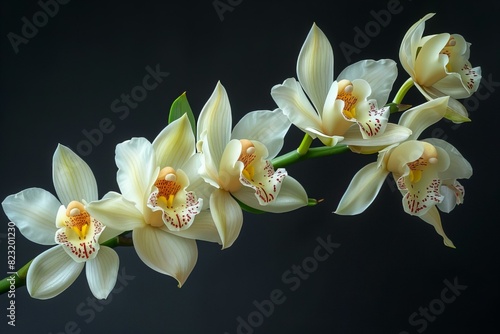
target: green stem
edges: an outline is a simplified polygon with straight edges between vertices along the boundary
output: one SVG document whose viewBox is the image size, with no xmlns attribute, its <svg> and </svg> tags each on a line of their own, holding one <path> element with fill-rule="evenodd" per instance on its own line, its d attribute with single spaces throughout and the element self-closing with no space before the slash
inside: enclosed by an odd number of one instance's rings
<svg viewBox="0 0 500 334">
<path fill-rule="evenodd" d="M 30 266 L 33 260 L 32 260 L 27 263 L 14 274 L 10 274 L 12 275 L 6 277 L 0 281 L 0 294 L 1 294 L 5 293 L 11 289 L 11 287 L 16 288 L 23 286 L 26 284 L 26 278 L 29 266 Z"/>
<path fill-rule="evenodd" d="M 414 82 L 412 78 L 410 77 L 405 81 L 396 94 L 393 100 L 393 103 L 397 104 L 401 104 L 402 101 L 404 97 L 410 88 L 414 86 Z"/>
<path fill-rule="evenodd" d="M 297 153 L 300 155 L 302 155 L 306 154 L 313 140 L 313 139 L 310 135 L 306 134 L 305 134 L 303 139 L 301 143 L 297 149 Z"/>
<path fill-rule="evenodd" d="M 102 243 L 100 244 L 102 245 L 114 248 L 118 246 L 133 246 L 133 242 L 131 238 L 125 235 L 127 232 L 121 234 Z"/>
<path fill-rule="evenodd" d="M 308 198 L 308 205 L 306 206 L 314 206 L 323 201 L 325 199 L 320 199 Z"/>
<path fill-rule="evenodd" d="M 31 260 L 27 263 L 16 272 L 6 277 L 0 281 L 0 295 L 8 292 L 11 288 L 16 289 L 25 285 L 27 276 L 28 270 L 33 260 Z M 101 245 L 107 246 L 113 248 L 120 246 L 133 246 L 133 242 L 131 238 L 121 234 L 102 243 Z"/>
<path fill-rule="evenodd" d="M 337 146 L 331 147 L 327 146 L 321 147 L 309 148 L 306 153 L 300 154 L 297 150 L 289 152 L 281 156 L 276 157 L 272 161 L 274 168 L 282 168 L 297 162 L 309 159 L 333 155 L 343 153 L 349 151 L 349 147 L 343 145 L 341 146 Z"/>
<path fill-rule="evenodd" d="M 267 211 L 265 211 L 251 207 L 242 202 L 235 197 L 233 195 L 233 199 L 235 199 L 243 210 L 250 213 L 255 214 L 261 214 L 270 213 Z M 313 198 L 308 198 L 308 202 L 307 206 L 314 206 L 323 201 L 321 199 L 318 200 Z"/>
</svg>

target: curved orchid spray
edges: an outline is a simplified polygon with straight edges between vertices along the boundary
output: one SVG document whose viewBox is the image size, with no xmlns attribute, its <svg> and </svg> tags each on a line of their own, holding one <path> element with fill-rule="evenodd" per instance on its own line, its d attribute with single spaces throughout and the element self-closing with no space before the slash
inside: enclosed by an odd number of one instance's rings
<svg viewBox="0 0 500 334">
<path fill-rule="evenodd" d="M 95 177 L 87 164 L 67 147 L 59 144 L 53 158 L 53 180 L 57 197 L 42 189 L 30 188 L 9 196 L 1 203 L 5 214 L 27 239 L 40 244 L 53 246 L 39 255 L 17 272 L 16 286 L 26 285 L 31 297 L 42 299 L 55 297 L 71 285 L 85 267 L 89 287 L 96 298 L 106 298 L 115 285 L 119 263 L 118 254 L 112 247 L 132 246 L 145 265 L 155 271 L 174 278 L 180 288 L 186 283 L 198 260 L 198 242 L 214 243 L 223 249 L 235 246 L 243 224 L 244 211 L 251 213 L 280 214 L 316 205 L 321 201 L 308 197 L 307 183 L 302 174 L 292 178 L 285 167 L 309 159 L 327 158 L 341 153 L 362 154 L 377 154 L 377 160 L 359 169 L 334 212 L 340 215 L 358 215 L 373 203 L 386 177 L 393 176 L 402 197 L 403 211 L 432 225 L 448 247 L 456 247 L 444 232 L 439 211 L 449 212 L 464 201 L 465 187 L 458 181 L 472 176 L 472 167 L 452 144 L 436 138 L 419 139 L 424 130 L 445 118 L 458 122 L 469 121 L 465 108 L 458 100 L 469 96 L 477 90 L 481 75 L 480 69 L 469 64 L 470 44 L 460 35 L 442 34 L 423 36 L 424 22 L 432 17 L 432 12 L 411 26 L 402 41 L 399 53 L 400 64 L 410 77 L 401 87 L 390 102 L 389 97 L 398 75 L 398 64 L 391 59 L 363 60 L 348 66 L 335 77 L 333 48 L 323 32 L 314 22 L 298 54 L 295 78 L 291 77 L 270 88 L 270 94 L 278 108 L 250 111 L 234 124 L 229 96 L 224 86 L 218 82 L 196 119 L 184 93 L 172 103 L 166 127 L 151 141 L 144 137 L 133 137 L 117 145 L 115 150 L 116 176 L 119 192 L 109 191 L 99 200 Z M 282 154 L 286 136 L 293 125 L 305 133 L 299 148 Z M 412 107 L 401 104 L 407 92 L 414 84 L 428 101 Z M 5 279 L 0 282 L 0 291 L 7 291 L 9 284 Z M 402 112 L 397 122 L 390 122 L 391 114 Z"/>
</svg>

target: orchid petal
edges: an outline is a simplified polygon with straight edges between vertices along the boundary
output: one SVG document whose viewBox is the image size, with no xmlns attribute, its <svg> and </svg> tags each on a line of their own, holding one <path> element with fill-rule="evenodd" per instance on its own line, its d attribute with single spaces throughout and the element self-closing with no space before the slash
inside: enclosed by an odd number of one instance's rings
<svg viewBox="0 0 500 334">
<path fill-rule="evenodd" d="M 169 166 L 175 169 L 181 168 L 184 163 L 195 153 L 195 139 L 190 122 L 186 113 L 182 116 L 171 123 L 161 131 L 152 143 L 156 157 L 156 165 L 161 167 L 161 168 Z"/>
<path fill-rule="evenodd" d="M 326 135 L 316 129 L 306 128 L 305 131 L 307 133 L 313 138 L 318 138 L 325 146 L 329 146 L 331 147 L 335 146 L 340 142 L 342 142 L 344 138 L 343 136 L 333 135 L 332 136 Z M 358 132 L 359 134 L 359 129 Z"/>
<path fill-rule="evenodd" d="M 111 239 L 125 232 L 125 230 L 120 230 L 112 228 L 108 225 L 107 226 L 107 221 L 103 221 L 105 222 L 100 222 L 102 223 L 106 226 L 104 230 L 102 232 L 99 238 L 99 243 L 102 243 Z M 102 199 L 105 199 L 112 198 L 115 196 L 121 196 L 120 194 L 111 191 L 104 195 Z M 84 202 L 85 206 L 85 211 L 86 209 L 88 213 L 88 207 L 87 207 L 89 203 Z M 95 219 L 97 218 L 93 217 L 91 217 Z"/>
<path fill-rule="evenodd" d="M 456 123 L 469 122 L 468 114 L 467 110 L 463 104 L 456 100 L 450 97 L 448 101 L 447 109 L 444 118 L 448 119 Z M 416 83 L 415 85 L 426 99 L 429 101 L 443 97 L 447 97 L 447 96 L 433 87 L 422 87 Z"/>
<path fill-rule="evenodd" d="M 152 269 L 158 272 L 175 278 L 178 282 L 179 288 L 183 285 L 196 264 L 198 252 L 195 240 L 182 238 L 154 227 L 147 226 L 133 231 L 133 238 L 134 246 L 138 255 L 144 263 Z"/>
<path fill-rule="evenodd" d="M 204 178 L 200 175 L 199 171 L 203 161 L 203 153 L 197 153 L 192 156 L 186 164 L 184 164 L 182 168 L 188 177 L 190 182 L 189 187 L 185 190 L 189 191 L 193 191 L 198 198 L 203 200 L 203 208 L 207 209 L 209 205 L 209 199 L 210 195 L 215 188 L 210 183 L 206 182 Z"/>
<path fill-rule="evenodd" d="M 93 173 L 89 166 L 76 154 L 66 146 L 59 144 L 53 156 L 53 180 L 56 193 L 59 199 L 63 205 L 67 206 L 71 201 L 75 200 L 80 201 L 85 200 L 89 201 L 98 199 L 98 193 L 97 184 Z"/>
<path fill-rule="evenodd" d="M 86 207 L 91 216 L 113 229 L 120 231 L 127 231 L 139 228 L 145 225 L 143 214 L 136 207 L 134 203 L 128 200 L 118 193 L 108 193 L 106 197 L 100 200 L 89 203 Z"/>
<path fill-rule="evenodd" d="M 397 63 L 390 59 L 383 59 L 378 61 L 372 60 L 361 60 L 345 68 L 339 75 L 336 80 L 339 81 L 345 79 L 351 81 L 358 79 L 362 79 L 368 82 L 373 91 L 369 94 L 368 99 L 375 99 L 378 105 L 382 106 L 386 104 L 394 83 L 397 77 Z"/>
<path fill-rule="evenodd" d="M 420 219 L 433 226 L 438 234 L 443 238 L 443 241 L 445 245 L 452 248 L 456 248 L 452 241 L 448 238 L 443 229 L 440 217 L 440 215 L 436 207 L 432 207 L 426 214 L 419 216 Z"/>
<path fill-rule="evenodd" d="M 354 215 L 362 213 L 375 199 L 380 189 L 388 174 L 387 170 L 380 168 L 377 162 L 368 164 L 359 170 L 352 179 L 346 191 L 342 197 L 334 213 L 342 215 Z"/>
<path fill-rule="evenodd" d="M 198 170 L 198 174 L 204 179 L 204 181 L 208 183 L 215 188 L 219 188 L 219 169 L 220 161 L 215 161 L 213 156 L 209 152 L 209 144 L 206 139 L 206 135 L 204 135 L 202 140 L 198 143 L 202 143 L 201 150 L 202 153 L 196 153 L 202 156 L 200 160 L 201 164 Z"/>
<path fill-rule="evenodd" d="M 420 40 L 421 40 L 425 27 L 425 21 L 433 17 L 436 13 L 429 13 L 421 19 L 412 25 L 403 38 L 399 52 L 399 56 L 401 64 L 407 73 L 413 78 L 415 77 L 414 67 Z"/>
<path fill-rule="evenodd" d="M 407 172 L 408 166 L 407 164 L 416 160 L 420 158 L 424 152 L 424 143 L 420 141 L 414 140 L 408 140 L 394 147 L 391 151 L 388 158 L 384 160 L 386 160 L 385 164 L 386 169 L 398 175 L 402 175 L 403 173 Z"/>
<path fill-rule="evenodd" d="M 436 138 L 430 138 L 423 140 L 446 151 L 449 157 L 450 161 L 449 167 L 444 171 L 440 173 L 440 177 L 442 180 L 467 179 L 471 177 L 473 173 L 473 170 L 471 165 L 454 146 L 447 142 L 443 140 Z"/>
<path fill-rule="evenodd" d="M 343 112 L 345 104 L 343 100 L 337 98 L 339 89 L 338 86 L 338 82 L 334 81 L 331 86 L 330 90 L 327 96 L 321 115 L 321 135 L 318 135 L 319 139 L 325 136 L 343 135 L 347 129 L 352 126 L 352 122 L 346 119 Z M 324 144 L 328 146 L 334 146 L 330 145 Z"/>
<path fill-rule="evenodd" d="M 423 131 L 443 118 L 446 112 L 448 103 L 448 97 L 442 97 L 427 102 L 406 111 L 402 114 L 398 123 L 402 126 L 406 127 L 412 130 L 412 133 L 409 139 L 417 139 Z"/>
<path fill-rule="evenodd" d="M 279 109 L 272 110 L 274 111 L 265 110 L 253 111 L 243 116 L 233 129 L 231 139 L 245 139 L 258 141 L 264 144 L 267 148 L 269 152 L 268 158 L 271 159 L 278 155 L 284 144 L 284 138 L 289 129 L 291 124 L 287 116 Z"/>
<path fill-rule="evenodd" d="M 223 155 L 220 162 L 219 181 L 220 186 L 227 191 L 232 192 L 238 190 L 242 186 L 239 179 L 244 165 L 242 161 L 237 161 L 242 153 L 242 144 L 240 140 L 232 139 L 227 145 Z"/>
<path fill-rule="evenodd" d="M 204 149 L 203 153 L 211 156 L 212 161 L 215 163 L 215 169 L 218 169 L 218 163 L 221 159 L 224 150 L 230 139 L 232 124 L 232 120 L 231 109 L 227 93 L 223 85 L 219 81 L 211 96 L 204 106 L 199 116 L 197 131 L 198 135 L 197 136 L 198 140 L 207 141 L 207 149 Z"/>
<path fill-rule="evenodd" d="M 33 242 L 44 245 L 55 245 L 54 236 L 57 229 L 55 224 L 57 213 L 61 204 L 55 196 L 43 189 L 39 188 L 29 188 L 15 194 L 6 197 L 2 204 L 3 209 L 8 218 L 18 227 L 22 235 Z"/>
<path fill-rule="evenodd" d="M 479 67 L 473 68 L 469 61 L 470 51 L 470 43 L 466 42 L 463 36 L 456 34 L 450 36 L 450 41 L 443 51 L 445 53 L 449 56 L 449 61 L 446 68 L 447 77 L 433 85 L 434 87 L 445 94 L 457 99 L 467 98 L 477 91 L 481 80 L 481 68 Z"/>
<path fill-rule="evenodd" d="M 143 138 L 133 138 L 116 146 L 116 154 L 115 159 L 118 167 L 117 180 L 119 187 L 123 196 L 137 205 L 139 210 L 144 211 L 147 200 L 154 182 L 156 179 L 159 169 L 157 164 L 153 147 L 147 139 Z"/>
<path fill-rule="evenodd" d="M 161 228 L 166 231 L 172 234 L 181 237 L 191 239 L 201 240 L 211 242 L 216 242 L 221 245 L 222 243 L 220 236 L 214 222 L 211 212 L 209 210 L 205 210 L 197 214 L 192 225 L 187 229 L 179 231 L 172 231 L 167 228 Z"/>
<path fill-rule="evenodd" d="M 76 280 L 83 269 L 85 264 L 83 261 L 79 263 L 72 260 L 60 246 L 55 246 L 38 255 L 32 262 L 28 271 L 26 282 L 27 289 L 31 297 L 39 299 L 48 299 L 57 296 L 65 290 Z"/>
<path fill-rule="evenodd" d="M 86 273 L 87 279 L 90 289 L 95 297 L 98 299 L 106 299 L 116 284 L 119 266 L 119 258 L 117 253 L 109 247 L 103 246 L 99 251 L 98 255 L 92 260 L 87 261 L 86 266 Z"/>
<path fill-rule="evenodd" d="M 323 31 L 314 23 L 308 34 L 299 54 L 296 71 L 298 80 L 304 89 L 310 99 L 317 110 L 323 110 L 324 103 L 330 87 L 333 82 L 334 64 L 334 57 L 331 45 Z"/>
<path fill-rule="evenodd" d="M 447 111 L 444 117 L 454 123 L 459 123 L 470 122 L 471 120 L 468 116 L 468 112 L 465 106 L 460 102 L 452 98 L 450 98 L 448 102 L 448 106 Z"/>
<path fill-rule="evenodd" d="M 292 211 L 308 205 L 308 200 L 307 193 L 301 184 L 295 179 L 287 175 L 282 182 L 280 191 L 275 200 L 268 203 L 264 206 L 260 204 L 255 195 L 255 192 L 252 188 L 244 187 L 233 194 L 239 201 L 253 208 L 267 212 L 276 213 L 282 213 Z"/>
<path fill-rule="evenodd" d="M 360 131 L 358 126 L 353 126 L 346 131 L 342 144 L 361 148 L 362 147 L 372 147 L 374 148 L 379 147 L 377 151 L 381 149 L 386 146 L 401 142 L 408 139 L 412 133 L 412 131 L 406 127 L 399 125 L 391 123 L 387 123 L 386 127 L 384 132 L 375 136 L 365 139 Z"/>
<path fill-rule="evenodd" d="M 447 55 L 439 53 L 445 47 L 449 40 L 450 34 L 446 33 L 441 34 L 435 35 L 427 40 L 425 44 L 423 44 L 416 58 L 414 70 L 416 75 L 414 79 L 415 82 L 423 86 L 428 87 L 433 86 L 438 81 L 445 77 L 446 75 L 445 67 L 449 59 Z"/>
<path fill-rule="evenodd" d="M 444 196 L 442 202 L 437 204 L 437 208 L 441 211 L 447 213 L 451 212 L 457 204 L 461 204 L 463 201 L 464 192 L 464 188 L 460 184 L 459 182 L 455 181 L 453 185 L 447 184 L 442 184 L 440 189 L 440 193 Z"/>
<path fill-rule="evenodd" d="M 243 221 L 243 215 L 242 210 L 239 205 L 229 192 L 219 189 L 213 192 L 210 198 L 210 206 L 215 225 L 222 241 L 222 249 L 230 247 L 234 242 L 238 236 L 241 230 Z"/>
<path fill-rule="evenodd" d="M 437 89 L 444 94 L 456 99 L 464 99 L 469 97 L 476 91 L 471 89 L 464 85 L 462 76 L 458 73 L 449 73 L 443 78 L 433 84 L 433 88 Z M 480 72 L 479 67 L 475 71 Z"/>
<path fill-rule="evenodd" d="M 289 119 L 291 123 L 303 131 L 308 128 L 315 129 L 319 131 L 321 130 L 321 120 L 319 115 L 312 106 L 299 83 L 294 78 L 288 78 L 280 85 L 275 85 L 271 90 L 271 95 L 277 105 Z"/>
</svg>

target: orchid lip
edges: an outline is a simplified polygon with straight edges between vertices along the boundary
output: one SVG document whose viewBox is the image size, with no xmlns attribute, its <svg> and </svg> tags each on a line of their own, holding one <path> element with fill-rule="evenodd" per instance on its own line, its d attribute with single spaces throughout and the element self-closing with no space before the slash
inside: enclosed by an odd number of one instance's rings
<svg viewBox="0 0 500 334">
<path fill-rule="evenodd" d="M 57 221 L 56 225 L 61 228 L 56 231 L 55 242 L 63 246 L 64 250 L 77 262 L 83 262 L 92 259 L 96 256 L 99 249 L 99 244 L 98 240 L 105 227 L 101 222 L 90 216 L 81 202 L 75 201 L 71 201 L 67 207 L 61 206 L 57 215 Z"/>
<path fill-rule="evenodd" d="M 283 180 L 287 175 L 286 169 L 281 168 L 275 170 L 271 163 L 263 157 L 263 144 L 259 142 L 253 142 L 246 139 L 240 140 L 241 146 L 241 153 L 238 159 L 243 165 L 239 179 L 240 185 L 251 188 L 255 191 L 255 195 L 260 205 L 266 205 L 275 200 L 279 193 Z"/>
<path fill-rule="evenodd" d="M 247 179 L 252 180 L 255 174 L 255 169 L 252 163 L 256 157 L 255 152 L 256 154 L 256 149 L 254 145 L 251 141 L 243 138 L 240 142 L 242 146 L 240 156 L 237 160 L 243 162 L 244 167 L 243 168 L 242 173 Z"/>
<path fill-rule="evenodd" d="M 181 188 L 181 185 L 177 181 L 177 176 L 175 170 L 171 167 L 164 167 L 160 172 L 156 181 L 154 185 L 158 188 L 158 193 L 157 198 L 165 204 L 169 208 L 173 208 L 174 204 L 174 200 L 176 195 Z"/>
<path fill-rule="evenodd" d="M 187 175 L 180 169 L 176 170 L 171 167 L 166 167 L 161 169 L 154 184 L 156 190 L 151 193 L 148 198 L 147 205 L 154 213 L 148 221 L 148 224 L 154 227 L 160 227 L 167 226 L 170 230 L 177 231 L 186 229 L 190 227 L 194 220 L 196 215 L 200 213 L 203 203 L 202 199 L 198 199 L 193 192 L 189 192 L 185 190 L 189 185 L 189 181 Z"/>
</svg>

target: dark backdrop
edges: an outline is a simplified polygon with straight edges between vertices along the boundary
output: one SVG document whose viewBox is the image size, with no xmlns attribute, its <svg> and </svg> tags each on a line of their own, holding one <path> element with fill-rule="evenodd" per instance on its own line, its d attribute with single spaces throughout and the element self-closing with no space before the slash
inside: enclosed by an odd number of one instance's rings
<svg viewBox="0 0 500 334">
<path fill-rule="evenodd" d="M 235 121 L 251 110 L 276 108 L 269 93 L 272 86 L 294 75 L 298 53 L 313 21 L 326 33 L 334 49 L 336 74 L 353 61 L 369 58 L 391 58 L 397 61 L 400 42 L 407 28 L 430 11 L 438 14 L 427 23 L 426 34 L 445 32 L 462 34 L 472 44 L 471 63 L 482 68 L 484 80 L 479 94 L 466 101 L 473 122 L 457 127 L 442 121 L 434 135 L 444 138 L 457 147 L 475 168 L 473 178 L 462 182 L 466 189 L 465 204 L 443 216 L 444 229 L 458 249 L 447 248 L 431 226 L 402 212 L 400 195 L 388 182 L 370 208 L 360 216 L 338 217 L 332 213 L 355 171 L 376 158 L 351 154 L 299 163 L 288 170 L 305 185 L 310 197 L 325 198 L 320 205 L 286 214 L 247 215 L 239 238 L 231 248 L 221 251 L 217 245 L 199 242 L 199 261 L 185 285 L 179 290 L 174 279 L 155 273 L 140 261 L 132 248 L 119 248 L 121 278 L 108 301 L 94 301 L 83 274 L 65 293 L 47 301 L 32 300 L 23 286 L 16 291 L 16 327 L 7 326 L 7 295 L 0 296 L 1 332 L 72 333 L 332 333 L 347 334 L 370 333 L 491 333 L 498 330 L 498 187 L 498 172 L 493 162 L 497 153 L 498 93 L 500 85 L 497 42 L 499 5 L 495 2 L 473 2 L 467 8 L 452 1 L 430 1 L 393 0 L 328 2 L 324 1 L 275 1 L 267 2 L 231 0 L 189 2 L 125 1 L 84 2 L 75 0 L 49 9 L 53 17 L 41 14 L 43 1 L 6 1 L 1 3 L 0 146 L 2 155 L 0 199 L 34 185 L 52 191 L 51 159 L 58 142 L 82 154 L 96 175 L 101 196 L 109 190 L 118 190 L 115 179 L 114 145 L 135 135 L 153 139 L 165 125 L 171 102 L 185 90 L 196 116 L 220 79 L 228 92 Z M 170 74 L 127 112 L 113 113 L 112 103 L 141 84 L 149 66 Z M 47 248 L 33 243 L 16 233 L 16 259 L 18 268 Z M 112 128 L 97 145 L 84 145 L 84 132 L 97 128 L 103 119 L 109 119 Z M 333 253 L 315 267 L 311 259 L 320 238 L 339 244 Z M 7 216 L 0 231 L 1 277 L 7 272 Z M 17 40 L 17 50 L 9 40 L 9 32 L 21 37 L 24 23 L 38 21 L 37 31 L 23 31 L 29 38 Z M 303 136 L 293 128 L 286 138 L 286 150 L 295 149 Z M 307 265 L 311 272 L 301 277 L 291 271 L 294 265 Z M 414 89 L 408 94 L 408 101 L 423 102 Z M 401 66 L 396 87 L 407 78 Z M 214 3 L 226 9 L 218 14 Z M 359 37 L 368 28 L 370 37 Z M 271 296 L 277 303 L 269 308 Z"/>
</svg>

